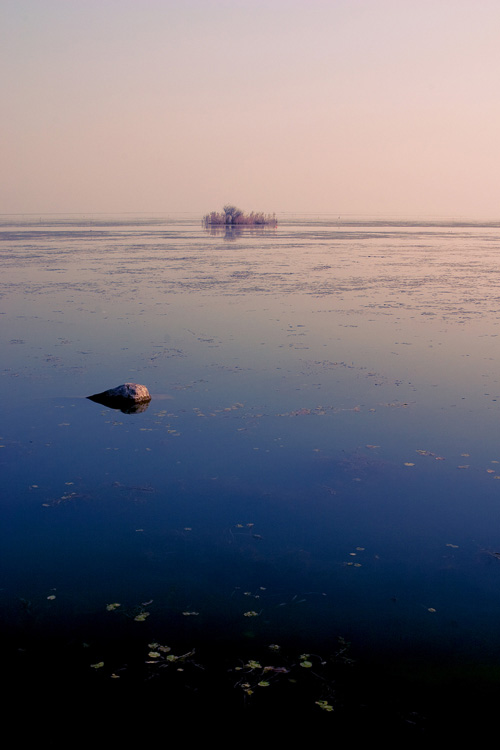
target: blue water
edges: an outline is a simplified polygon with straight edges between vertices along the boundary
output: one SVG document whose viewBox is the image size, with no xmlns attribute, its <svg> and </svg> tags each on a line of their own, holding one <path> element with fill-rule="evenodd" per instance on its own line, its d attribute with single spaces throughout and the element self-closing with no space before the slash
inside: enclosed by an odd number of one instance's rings
<svg viewBox="0 0 500 750">
<path fill-rule="evenodd" d="M 500 478 L 498 344 L 500 313 L 500 226 L 438 222 L 282 221 L 276 229 L 244 230 L 233 236 L 204 230 L 197 221 L 157 217 L 3 217 L 0 223 L 2 386 L 1 615 L 3 654 L 11 679 L 38 686 L 49 672 L 59 684 L 88 685 L 107 699 L 125 684 L 137 691 L 160 689 L 176 696 L 177 710 L 219 695 L 234 711 L 254 718 L 290 708 L 320 722 L 380 715 L 380 684 L 383 674 L 384 724 L 425 736 L 459 700 L 485 721 L 500 683 Z M 84 397 L 131 380 L 147 385 L 153 397 L 143 413 L 123 414 Z M 300 668 L 304 653 L 313 654 L 311 667 Z"/>
</svg>

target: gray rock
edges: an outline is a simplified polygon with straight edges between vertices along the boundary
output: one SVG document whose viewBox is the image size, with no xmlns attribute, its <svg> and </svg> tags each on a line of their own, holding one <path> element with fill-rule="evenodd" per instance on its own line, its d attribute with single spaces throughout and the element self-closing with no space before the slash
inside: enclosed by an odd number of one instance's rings
<svg viewBox="0 0 500 750">
<path fill-rule="evenodd" d="M 148 389 L 144 385 L 133 383 L 126 383 L 103 392 L 87 397 L 91 400 L 109 407 L 119 409 L 128 413 L 133 413 L 139 411 L 144 411 L 151 398 Z"/>
</svg>

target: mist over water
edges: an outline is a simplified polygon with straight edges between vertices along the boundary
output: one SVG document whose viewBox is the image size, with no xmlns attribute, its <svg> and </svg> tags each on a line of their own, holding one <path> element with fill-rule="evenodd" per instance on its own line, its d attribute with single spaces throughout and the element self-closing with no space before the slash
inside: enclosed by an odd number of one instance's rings
<svg viewBox="0 0 500 750">
<path fill-rule="evenodd" d="M 3 390 L 0 458 L 3 478 L 1 618 L 5 658 L 11 676 L 38 685 L 47 671 L 108 696 L 127 687 L 150 691 L 159 685 L 181 708 L 216 692 L 241 716 L 265 716 L 290 708 L 323 722 L 332 718 L 322 701 L 334 707 L 335 721 L 380 709 L 379 698 L 362 687 L 384 672 L 385 724 L 423 736 L 459 695 L 464 704 L 497 691 L 500 662 L 500 480 L 498 340 L 500 315 L 500 229 L 492 223 L 430 221 L 422 222 L 290 217 L 275 228 L 208 231 L 190 217 L 112 216 L 5 218 L 0 223 L 0 298 Z M 132 415 L 106 408 L 84 398 L 125 382 L 143 383 L 153 396 L 147 410 Z M 443 690 L 451 704 L 437 706 Z"/>
</svg>

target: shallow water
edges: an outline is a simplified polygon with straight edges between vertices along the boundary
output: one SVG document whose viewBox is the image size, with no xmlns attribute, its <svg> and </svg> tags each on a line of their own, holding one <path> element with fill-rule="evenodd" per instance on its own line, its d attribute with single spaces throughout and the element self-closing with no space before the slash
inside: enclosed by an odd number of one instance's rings
<svg viewBox="0 0 500 750">
<path fill-rule="evenodd" d="M 186 700 L 219 691 L 234 709 L 255 717 L 291 703 L 307 717 L 355 716 L 371 700 L 377 714 L 380 698 L 360 688 L 384 674 L 388 721 L 422 733 L 436 720 L 439 691 L 468 703 L 498 691 L 500 662 L 500 477 L 498 347 L 500 312 L 500 226 L 397 222 L 288 221 L 271 230 L 244 230 L 233 236 L 206 231 L 196 221 L 148 217 L 2 217 L 0 270 L 3 399 L 0 458 L 3 472 L 1 609 L 4 652 L 13 674 L 35 682 L 49 669 L 109 693 L 118 683 L 139 686 L 159 684 Z M 140 414 L 122 414 L 84 398 L 128 381 L 146 384 L 154 398 Z M 300 668 L 303 653 L 312 653 L 310 671 Z M 339 638 L 349 642 L 349 667 Z M 261 671 L 265 664 L 290 671 Z M 336 709 L 322 711 L 321 699 Z"/>
</svg>

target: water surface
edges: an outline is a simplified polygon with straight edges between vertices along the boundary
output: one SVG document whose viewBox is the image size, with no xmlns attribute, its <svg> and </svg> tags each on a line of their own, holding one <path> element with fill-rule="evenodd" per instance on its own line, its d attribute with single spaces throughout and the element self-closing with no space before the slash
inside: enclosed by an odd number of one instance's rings
<svg viewBox="0 0 500 750">
<path fill-rule="evenodd" d="M 444 222 L 284 221 L 275 229 L 245 229 L 234 235 L 203 230 L 197 221 L 150 217 L 3 217 L 1 222 L 2 420 L 2 623 L 4 650 L 12 674 L 37 686 L 49 671 L 112 696 L 125 684 L 141 691 L 159 685 L 183 707 L 217 694 L 227 709 L 256 717 L 291 707 L 321 723 L 369 713 L 405 731 L 423 733 L 452 712 L 455 698 L 489 717 L 489 698 L 498 694 L 500 659 L 500 479 L 498 347 L 500 296 L 500 226 Z M 154 398 L 143 413 L 125 415 L 84 398 L 129 380 L 145 384 Z M 383 672 L 385 699 L 362 686 L 375 684 Z"/>
</svg>

